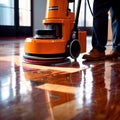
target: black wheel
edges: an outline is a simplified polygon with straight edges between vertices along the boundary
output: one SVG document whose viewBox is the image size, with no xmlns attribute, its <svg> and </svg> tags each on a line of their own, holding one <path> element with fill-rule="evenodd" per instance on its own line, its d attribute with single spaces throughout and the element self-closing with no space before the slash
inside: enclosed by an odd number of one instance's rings
<svg viewBox="0 0 120 120">
<path fill-rule="evenodd" d="M 80 52 L 80 44 L 78 40 L 76 39 L 75 39 L 71 41 L 69 45 L 70 45 L 69 48 L 69 53 L 72 58 L 75 59 L 79 56 Z"/>
</svg>

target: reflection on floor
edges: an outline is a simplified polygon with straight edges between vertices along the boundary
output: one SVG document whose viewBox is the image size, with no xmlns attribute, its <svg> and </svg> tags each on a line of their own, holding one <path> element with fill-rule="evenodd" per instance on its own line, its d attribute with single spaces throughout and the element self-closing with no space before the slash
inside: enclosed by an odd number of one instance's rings
<svg viewBox="0 0 120 120">
<path fill-rule="evenodd" d="M 0 42 L 0 120 L 119 120 L 120 118 L 120 59 L 112 60 L 98 61 L 90 62 L 86 62 L 82 60 L 82 54 L 78 57 L 77 62 L 74 62 L 66 64 L 56 64 L 52 66 L 47 66 L 28 64 L 23 62 L 23 49 L 24 39 L 1 39 Z M 88 36 L 87 45 L 87 51 L 91 50 L 90 40 L 91 40 Z M 111 50 L 112 43 L 109 40 L 107 47 L 107 53 Z"/>
</svg>

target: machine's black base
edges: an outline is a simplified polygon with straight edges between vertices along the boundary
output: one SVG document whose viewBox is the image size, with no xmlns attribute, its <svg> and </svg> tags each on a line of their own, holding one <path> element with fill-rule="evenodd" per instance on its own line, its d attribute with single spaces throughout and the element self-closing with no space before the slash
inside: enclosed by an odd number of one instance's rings
<svg viewBox="0 0 120 120">
<path fill-rule="evenodd" d="M 68 58 L 63 58 L 65 57 L 61 58 L 63 57 L 49 58 L 38 57 L 25 55 L 23 57 L 24 62 L 27 63 L 39 65 L 50 65 L 59 64 L 70 63 L 70 59 Z"/>
</svg>

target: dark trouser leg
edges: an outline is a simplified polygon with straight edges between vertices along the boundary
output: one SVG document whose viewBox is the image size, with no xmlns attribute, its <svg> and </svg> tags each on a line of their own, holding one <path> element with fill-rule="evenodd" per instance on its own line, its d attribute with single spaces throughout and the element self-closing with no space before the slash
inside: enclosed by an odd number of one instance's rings
<svg viewBox="0 0 120 120">
<path fill-rule="evenodd" d="M 112 8 L 110 9 L 112 22 L 112 28 L 113 42 L 113 50 L 117 50 L 120 51 L 120 9 L 119 4 L 120 6 L 120 0 L 115 0 L 117 1 L 112 3 Z"/>
<path fill-rule="evenodd" d="M 108 30 L 108 12 L 110 8 L 110 0 L 94 0 L 93 11 L 93 29 L 92 44 L 93 48 L 99 50 L 100 52 L 104 52 L 105 50 L 105 46 L 107 42 Z"/>
</svg>

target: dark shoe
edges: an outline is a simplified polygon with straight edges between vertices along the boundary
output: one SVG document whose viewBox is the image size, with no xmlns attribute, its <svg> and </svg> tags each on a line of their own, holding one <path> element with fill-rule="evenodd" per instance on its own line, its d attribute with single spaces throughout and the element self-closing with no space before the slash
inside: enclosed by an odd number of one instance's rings
<svg viewBox="0 0 120 120">
<path fill-rule="evenodd" d="M 111 53 L 106 55 L 106 59 L 115 59 L 119 57 L 120 57 L 120 52 L 115 50 L 113 50 L 110 52 Z"/>
<path fill-rule="evenodd" d="M 90 61 L 101 60 L 105 59 L 105 52 L 100 52 L 96 49 L 92 49 L 88 54 L 83 55 L 83 59 L 89 60 Z"/>
</svg>

